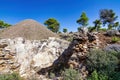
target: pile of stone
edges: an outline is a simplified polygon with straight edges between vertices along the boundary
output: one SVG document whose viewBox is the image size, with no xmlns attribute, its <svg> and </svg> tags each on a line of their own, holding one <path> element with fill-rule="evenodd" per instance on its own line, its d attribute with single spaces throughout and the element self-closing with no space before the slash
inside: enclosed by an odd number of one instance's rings
<svg viewBox="0 0 120 80">
<path fill-rule="evenodd" d="M 85 65 L 84 66 L 85 59 L 88 57 L 86 56 L 88 51 L 92 48 L 99 48 L 100 44 L 99 46 L 100 42 L 98 36 L 97 38 L 98 33 L 85 33 L 87 34 L 81 33 L 80 32 L 75 34 L 74 35 L 73 39 L 72 41 L 67 49 L 64 49 L 66 50 L 62 53 L 63 54 L 59 56 L 57 60 L 54 61 L 53 65 L 45 68 L 43 68 L 37 72 L 40 74 L 45 73 L 46 73 L 50 71 L 55 71 L 53 70 L 57 71 L 55 70 L 61 71 L 59 70 L 64 67 L 68 68 L 66 67 L 71 67 L 71 68 L 79 70 L 82 75 L 82 78 L 85 79 L 87 77 L 88 71 L 87 72 Z"/>
<path fill-rule="evenodd" d="M 78 33 L 80 34 L 75 35 L 73 40 L 73 44 L 75 44 L 73 47 L 73 53 L 68 62 L 70 66 L 71 67 L 75 69 L 79 70 L 82 75 L 81 74 L 82 79 L 85 79 L 87 77 L 88 73 L 87 69 L 86 71 L 85 61 L 87 58 L 87 53 L 92 49 L 96 49 L 100 47 L 99 43 L 100 45 L 100 43 L 99 39 L 97 35 L 99 34 L 97 33 L 90 33 L 84 34 Z"/>
</svg>

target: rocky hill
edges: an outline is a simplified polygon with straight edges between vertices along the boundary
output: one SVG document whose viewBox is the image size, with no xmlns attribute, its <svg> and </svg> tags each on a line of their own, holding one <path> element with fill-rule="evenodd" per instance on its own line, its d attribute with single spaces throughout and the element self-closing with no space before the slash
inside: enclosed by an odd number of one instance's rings
<svg viewBox="0 0 120 80">
<path fill-rule="evenodd" d="M 23 77 L 28 80 L 30 80 L 31 77 L 35 77 L 39 79 L 37 80 L 53 80 L 53 78 L 50 78 L 50 73 L 54 73 L 55 77 L 55 80 L 65 80 L 61 77 L 60 72 L 62 70 L 64 71 L 65 68 L 71 68 L 79 71 L 81 79 L 85 80 L 90 73 L 87 68 L 86 63 L 87 60 L 89 59 L 87 55 L 88 55 L 91 50 L 94 50 L 101 49 L 104 51 L 114 51 L 112 50 L 119 52 L 120 50 L 120 39 L 118 42 L 114 43 L 111 42 L 112 39 L 113 38 L 107 35 L 112 33 L 106 32 L 106 34 L 99 33 L 97 32 L 92 32 L 92 33 L 81 31 L 83 32 L 77 32 L 72 34 L 72 40 L 68 42 L 68 41 L 54 37 L 49 37 L 48 39 L 36 40 L 28 40 L 24 38 L 20 37 L 18 37 L 11 39 L 0 39 L 0 74 L 7 73 L 17 72 L 19 73 L 21 77 Z M 120 35 L 118 33 L 120 32 L 117 32 L 116 36 L 119 40 Z M 96 56 L 92 57 L 92 58 L 96 57 L 97 54 L 94 55 Z M 66 36 L 65 34 L 65 38 L 66 40 Z M 114 36 L 113 37 L 116 35 L 114 34 L 113 33 Z M 116 40 L 117 39 L 113 40 L 116 41 Z M 106 59 L 105 57 L 104 61 Z"/>
<path fill-rule="evenodd" d="M 11 38 L 22 37 L 26 39 L 37 40 L 44 39 L 48 39 L 50 37 L 58 37 L 56 34 L 47 29 L 47 28 L 36 21 L 31 19 L 27 19 L 25 20 L 24 20 L 15 25 L 10 27 L 6 29 L 1 32 L 0 33 L 0 38 Z"/>
</svg>

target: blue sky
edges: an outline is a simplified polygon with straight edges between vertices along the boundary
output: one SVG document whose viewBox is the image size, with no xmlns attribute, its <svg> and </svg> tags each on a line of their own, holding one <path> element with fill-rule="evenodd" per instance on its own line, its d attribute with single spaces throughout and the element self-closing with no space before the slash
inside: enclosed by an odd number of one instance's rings
<svg viewBox="0 0 120 80">
<path fill-rule="evenodd" d="M 120 18 L 120 0 L 0 0 L 0 20 L 4 20 L 4 21 L 9 23 L 11 24 L 15 24 L 20 21 L 26 19 L 33 19 L 38 21 L 42 24 L 45 23 L 43 22 L 49 18 L 54 18 L 58 20 L 60 22 L 61 26 L 61 32 L 63 28 L 67 28 L 70 31 L 77 31 L 77 27 L 79 27 L 79 26 L 76 22 L 76 21 L 80 16 L 83 11 L 86 12 L 86 13 L 89 18 L 89 25 L 93 25 L 92 23 L 94 20 L 99 18 L 99 10 L 102 9 L 113 9 L 117 16 L 118 15 Z"/>
</svg>

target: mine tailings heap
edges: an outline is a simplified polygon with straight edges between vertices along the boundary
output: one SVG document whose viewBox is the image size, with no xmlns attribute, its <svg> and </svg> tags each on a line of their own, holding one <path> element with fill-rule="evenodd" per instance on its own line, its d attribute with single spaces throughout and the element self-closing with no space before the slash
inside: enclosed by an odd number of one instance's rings
<svg viewBox="0 0 120 80">
<path fill-rule="evenodd" d="M 38 22 L 34 20 L 30 19 L 25 19 L 27 20 L 24 20 L 18 23 L 17 24 L 5 29 L 0 32 L 0 38 L 11 38 L 22 37 L 26 39 L 34 40 L 47 39 L 50 37 L 57 37 L 57 34 L 56 34 L 49 30 L 44 26 L 42 25 Z"/>
</svg>

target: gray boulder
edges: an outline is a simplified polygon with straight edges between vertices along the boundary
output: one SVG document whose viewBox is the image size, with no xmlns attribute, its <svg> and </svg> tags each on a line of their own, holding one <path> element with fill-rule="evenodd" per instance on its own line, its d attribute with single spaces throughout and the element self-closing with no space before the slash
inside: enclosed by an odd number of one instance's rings
<svg viewBox="0 0 120 80">
<path fill-rule="evenodd" d="M 113 51 L 120 52 L 120 45 L 116 44 L 112 44 L 107 46 L 103 49 L 106 51 Z"/>
<path fill-rule="evenodd" d="M 120 32 L 116 30 L 110 30 L 106 32 L 106 35 L 109 36 L 120 36 Z"/>
</svg>

